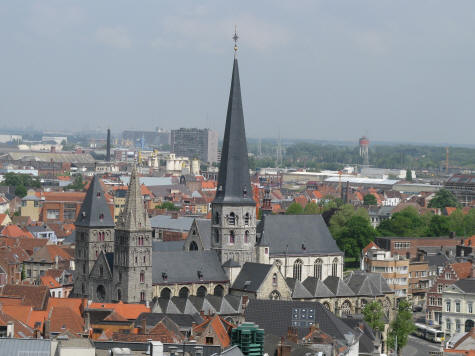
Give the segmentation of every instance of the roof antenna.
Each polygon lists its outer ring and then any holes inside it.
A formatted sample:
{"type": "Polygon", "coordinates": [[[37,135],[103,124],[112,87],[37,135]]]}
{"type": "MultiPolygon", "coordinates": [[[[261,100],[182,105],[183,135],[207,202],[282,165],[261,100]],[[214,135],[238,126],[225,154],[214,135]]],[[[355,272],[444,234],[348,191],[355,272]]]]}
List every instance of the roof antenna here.
{"type": "Polygon", "coordinates": [[[235,30],[234,34],[232,38],[235,44],[234,47],[234,57],[236,60],[237,56],[238,46],[237,44],[239,37],[237,33],[237,25],[235,25],[235,30]]]}

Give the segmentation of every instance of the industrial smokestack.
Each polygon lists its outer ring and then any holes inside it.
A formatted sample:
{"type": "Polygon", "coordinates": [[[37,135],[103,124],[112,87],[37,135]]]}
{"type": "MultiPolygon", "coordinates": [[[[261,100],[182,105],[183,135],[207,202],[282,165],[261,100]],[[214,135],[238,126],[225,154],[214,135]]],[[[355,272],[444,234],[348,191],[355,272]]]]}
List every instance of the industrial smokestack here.
{"type": "Polygon", "coordinates": [[[110,158],[111,158],[110,154],[111,144],[110,129],[108,129],[107,132],[106,156],[106,161],[109,162],[110,162],[110,158]]]}

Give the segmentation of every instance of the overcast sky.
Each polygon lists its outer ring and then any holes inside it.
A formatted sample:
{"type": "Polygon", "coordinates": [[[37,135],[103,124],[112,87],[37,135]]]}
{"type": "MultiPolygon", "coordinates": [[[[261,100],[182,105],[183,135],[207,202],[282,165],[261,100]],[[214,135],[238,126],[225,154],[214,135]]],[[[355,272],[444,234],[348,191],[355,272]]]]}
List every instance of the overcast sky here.
{"type": "Polygon", "coordinates": [[[233,53],[232,34],[236,23],[240,38],[239,62],[247,133],[248,137],[277,137],[280,131],[282,137],[339,140],[355,140],[364,134],[377,141],[395,141],[474,144],[475,126],[475,1],[419,0],[277,1],[197,1],[177,0],[133,1],[1,0],[0,8],[0,127],[90,129],[110,127],[114,130],[189,127],[212,127],[222,136],[229,90],[233,53]]]}

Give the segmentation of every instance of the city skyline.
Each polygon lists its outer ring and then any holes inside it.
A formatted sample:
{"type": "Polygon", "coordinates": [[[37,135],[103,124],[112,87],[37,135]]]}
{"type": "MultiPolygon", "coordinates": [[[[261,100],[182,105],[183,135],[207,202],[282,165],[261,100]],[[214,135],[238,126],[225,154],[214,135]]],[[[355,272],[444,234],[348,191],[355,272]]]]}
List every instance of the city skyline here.
{"type": "Polygon", "coordinates": [[[0,113],[6,128],[66,129],[76,131],[112,128],[118,130],[151,128],[208,127],[220,133],[224,129],[226,86],[230,74],[226,72],[232,57],[232,34],[236,23],[239,31],[241,75],[244,79],[244,114],[250,137],[281,137],[335,141],[355,141],[364,133],[377,142],[395,142],[472,144],[475,108],[470,100],[475,84],[469,75],[475,54],[472,44],[474,4],[467,1],[453,6],[440,1],[430,3],[390,2],[380,7],[370,1],[336,4],[328,1],[306,2],[297,6],[290,2],[257,4],[250,10],[242,10],[246,6],[208,2],[198,5],[148,2],[142,7],[131,8],[126,2],[114,2],[114,16],[110,16],[110,6],[91,3],[56,2],[51,3],[33,2],[18,4],[7,2],[0,4],[1,29],[4,46],[4,65],[0,71],[4,79],[0,91],[4,100],[0,113]]]}

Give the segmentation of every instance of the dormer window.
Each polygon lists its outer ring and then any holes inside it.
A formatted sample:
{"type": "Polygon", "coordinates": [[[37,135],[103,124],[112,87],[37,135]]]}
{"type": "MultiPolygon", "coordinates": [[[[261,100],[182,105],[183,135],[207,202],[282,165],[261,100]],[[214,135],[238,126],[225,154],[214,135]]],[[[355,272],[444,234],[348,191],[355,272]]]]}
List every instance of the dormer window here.
{"type": "Polygon", "coordinates": [[[165,281],[167,281],[168,277],[166,272],[162,272],[162,279],[165,281]]]}
{"type": "Polygon", "coordinates": [[[199,269],[197,272],[198,277],[200,281],[203,280],[203,274],[199,269]]]}
{"type": "Polygon", "coordinates": [[[101,194],[100,192],[97,192],[96,195],[97,198],[100,198],[101,194]]]}
{"type": "Polygon", "coordinates": [[[99,216],[100,221],[102,222],[104,218],[104,214],[102,212],[99,216]]]}

